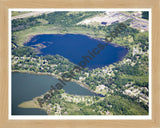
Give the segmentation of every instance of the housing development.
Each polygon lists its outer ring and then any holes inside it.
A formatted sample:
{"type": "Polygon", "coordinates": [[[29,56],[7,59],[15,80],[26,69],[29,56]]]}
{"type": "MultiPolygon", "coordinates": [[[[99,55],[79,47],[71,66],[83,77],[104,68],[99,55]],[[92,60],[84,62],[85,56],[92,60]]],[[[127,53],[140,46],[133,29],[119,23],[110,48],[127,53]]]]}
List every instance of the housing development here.
{"type": "MultiPolygon", "coordinates": [[[[149,11],[68,11],[64,11],[28,12],[22,12],[12,11],[12,53],[11,57],[13,81],[19,80],[23,83],[22,79],[15,76],[26,76],[25,73],[32,75],[31,80],[27,85],[26,90],[30,88],[36,86],[35,93],[32,97],[21,100],[20,104],[16,104],[13,110],[15,115],[24,114],[19,108],[27,109],[28,108],[40,109],[45,111],[47,115],[148,115],[149,111],[149,28],[149,11]],[[85,58],[86,61],[86,67],[79,71],[75,69],[73,72],[71,81],[64,81],[59,84],[56,81],[62,79],[63,74],[73,70],[75,66],[82,66],[78,64],[85,58]],[[37,81],[38,77],[46,81],[46,85],[41,85],[49,91],[40,90],[37,81]],[[116,36],[113,34],[118,26],[123,24],[126,28],[120,30],[116,36]],[[87,53],[93,50],[99,54],[96,55],[91,53],[90,55],[94,56],[92,59],[87,53]],[[106,44],[105,49],[103,46],[95,47],[99,43],[106,44]],[[107,42],[106,37],[112,38],[112,42],[107,42]],[[53,78],[55,78],[52,85],[48,82],[53,78]],[[49,89],[53,86],[59,89],[49,89]],[[98,52],[98,48],[100,48],[102,52],[98,52]]],[[[19,96],[24,97],[22,93],[25,89],[19,93],[13,92],[13,97],[19,96]]],[[[21,85],[16,85],[12,84],[12,88],[16,87],[21,85]]],[[[17,98],[13,98],[13,105],[17,98]]],[[[70,73],[66,79],[71,75],[70,73]]]]}

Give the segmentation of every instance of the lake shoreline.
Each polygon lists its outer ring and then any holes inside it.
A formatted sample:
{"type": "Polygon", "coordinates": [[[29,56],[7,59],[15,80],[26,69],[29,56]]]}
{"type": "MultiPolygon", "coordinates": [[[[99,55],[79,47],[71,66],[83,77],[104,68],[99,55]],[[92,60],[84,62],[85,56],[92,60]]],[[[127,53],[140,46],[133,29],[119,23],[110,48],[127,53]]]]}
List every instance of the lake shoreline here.
{"type": "MultiPolygon", "coordinates": [[[[19,104],[18,105],[19,108],[30,109],[31,108],[40,109],[46,112],[48,114],[46,115],[50,115],[51,114],[46,111],[48,109],[44,107],[42,108],[40,107],[38,103],[37,98],[41,98],[48,93],[48,91],[46,92],[44,94],[34,97],[33,99],[22,102],[19,104]]],[[[36,73],[31,71],[24,71],[12,70],[12,73],[23,73],[32,74],[39,75],[43,75],[54,76],[52,77],[58,78],[58,76],[56,75],[51,74],[53,73],[38,73],[40,72],[36,73]]],[[[80,82],[75,81],[77,80],[72,80],[72,82],[74,82],[78,84],[80,86],[87,89],[95,94],[95,92],[94,92],[87,87],[85,87],[85,85],[80,84],[80,82]]],[[[86,96],[84,95],[80,95],[72,94],[65,92],[67,94],[75,96],[86,96]]]]}
{"type": "MultiPolygon", "coordinates": [[[[37,72],[27,71],[22,70],[24,71],[14,70],[12,70],[12,72],[23,73],[33,74],[38,75],[47,75],[55,77],[57,79],[61,79],[60,76],[56,75],[52,73],[39,72],[35,73],[37,72]]],[[[73,79],[69,82],[74,82],[81,86],[81,87],[85,88],[94,93],[96,94],[98,93],[90,89],[89,88],[88,86],[84,84],[79,81],[77,81],[73,79]]]]}
{"type": "Polygon", "coordinates": [[[97,40],[102,41],[105,43],[108,43],[112,45],[117,47],[118,46],[125,48],[128,50],[130,49],[126,47],[112,42],[106,42],[105,37],[104,38],[96,37],[93,35],[89,34],[85,33],[87,34],[75,33],[61,33],[63,32],[57,33],[47,33],[43,32],[45,33],[37,33],[30,35],[27,36],[27,40],[25,41],[24,41],[23,45],[27,44],[33,37],[41,35],[63,35],[70,34],[77,35],[81,35],[89,37],[89,38],[97,40]]]}

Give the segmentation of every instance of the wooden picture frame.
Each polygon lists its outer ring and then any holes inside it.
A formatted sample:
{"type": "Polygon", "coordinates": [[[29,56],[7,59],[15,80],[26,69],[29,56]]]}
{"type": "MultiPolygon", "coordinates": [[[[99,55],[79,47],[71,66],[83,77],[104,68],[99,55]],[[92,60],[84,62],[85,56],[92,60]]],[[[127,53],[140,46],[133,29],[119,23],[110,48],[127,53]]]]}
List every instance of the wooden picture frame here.
{"type": "Polygon", "coordinates": [[[76,1],[54,0],[53,1],[47,0],[36,0],[32,1],[20,0],[0,0],[0,22],[1,20],[0,27],[0,65],[0,87],[1,85],[0,94],[0,102],[1,100],[0,109],[0,128],[8,128],[12,127],[21,128],[25,128],[29,127],[32,128],[39,127],[37,128],[44,127],[50,128],[53,127],[68,127],[66,128],[74,127],[79,128],[84,127],[88,128],[95,127],[103,127],[101,128],[110,127],[140,127],[149,128],[151,127],[156,128],[160,127],[160,89],[159,87],[160,81],[158,78],[160,77],[159,73],[160,71],[158,54],[159,56],[159,43],[160,39],[159,34],[160,34],[159,30],[160,26],[159,25],[160,19],[158,15],[160,11],[160,4],[159,0],[140,0],[142,1],[137,0],[133,1],[123,0],[118,0],[112,1],[108,0],[104,1],[88,1],[80,0],[76,1]],[[114,120],[116,119],[110,120],[68,120],[70,119],[64,120],[15,120],[10,120],[9,117],[9,71],[8,73],[9,67],[9,44],[8,46],[9,40],[9,19],[8,21],[9,16],[8,14],[10,8],[150,8],[152,12],[152,35],[151,33],[152,41],[152,90],[152,115],[152,119],[142,120],[114,120]]]}

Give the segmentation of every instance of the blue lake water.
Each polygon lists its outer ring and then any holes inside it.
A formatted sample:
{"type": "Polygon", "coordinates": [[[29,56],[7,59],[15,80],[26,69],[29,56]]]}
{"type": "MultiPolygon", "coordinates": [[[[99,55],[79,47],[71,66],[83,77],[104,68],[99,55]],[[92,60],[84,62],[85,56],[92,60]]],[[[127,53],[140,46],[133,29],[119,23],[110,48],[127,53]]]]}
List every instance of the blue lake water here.
{"type": "MultiPolygon", "coordinates": [[[[76,64],[79,64],[79,62],[84,61],[86,62],[87,66],[89,69],[93,69],[98,67],[100,68],[107,65],[117,62],[123,59],[123,57],[129,52],[126,48],[110,43],[106,46],[106,42],[88,37],[88,36],[76,34],[45,34],[41,35],[37,35],[32,38],[29,42],[24,45],[29,46],[36,48],[40,51],[39,55],[54,55],[58,54],[68,59],[72,62],[76,64]],[[98,46],[100,43],[104,45],[104,49],[99,48],[98,46]],[[100,53],[95,55],[94,52],[93,52],[96,47],[95,51],[100,50],[99,52],[100,53]],[[87,57],[88,62],[83,58],[82,57],[82,56],[87,57]],[[94,58],[91,54],[93,55],[94,54],[94,58]]],[[[18,105],[25,101],[31,100],[35,97],[39,96],[49,91],[51,85],[55,85],[58,81],[55,77],[46,75],[38,75],[26,73],[12,73],[12,115],[46,115],[46,112],[40,109],[35,109],[19,108],[18,105]]],[[[67,82],[67,85],[63,88],[67,93],[77,95],[91,95],[89,96],[96,95],[90,91],[86,89],[81,87],[81,86],[74,82],[67,82]]]]}
{"type": "Polygon", "coordinates": [[[79,64],[81,61],[85,61],[84,60],[82,57],[82,56],[87,57],[85,56],[89,56],[93,59],[87,58],[88,62],[85,60],[87,65],[85,66],[89,68],[89,69],[100,68],[105,66],[116,62],[123,59],[122,58],[128,53],[128,50],[125,48],[121,46],[118,46],[114,44],[110,43],[106,46],[106,42],[92,38],[89,37],[85,35],[75,34],[45,34],[41,35],[37,35],[32,38],[29,42],[24,45],[29,46],[39,49],[40,52],[39,55],[54,55],[58,54],[68,59],[75,64],[79,64]],[[100,49],[96,46],[100,43],[102,44],[106,47],[104,49],[100,51],[98,55],[93,55],[96,57],[92,57],[89,53],[89,52],[93,54],[93,51],[96,47],[96,52],[100,49]],[[41,45],[41,48],[38,47],[41,45]]]}
{"type": "MultiPolygon", "coordinates": [[[[53,85],[53,86],[60,82],[57,80],[58,79],[54,77],[49,75],[41,75],[25,73],[18,73],[14,72],[13,74],[12,72],[12,115],[46,115],[46,112],[40,109],[26,108],[19,108],[18,105],[25,101],[31,100],[36,97],[39,96],[43,95],[45,93],[50,90],[50,86],[53,85]]],[[[87,95],[91,96],[95,95],[94,93],[82,87],[76,83],[74,82],[66,82],[66,84],[63,89],[65,90],[65,92],[70,94],[77,95],[87,95]]]]}

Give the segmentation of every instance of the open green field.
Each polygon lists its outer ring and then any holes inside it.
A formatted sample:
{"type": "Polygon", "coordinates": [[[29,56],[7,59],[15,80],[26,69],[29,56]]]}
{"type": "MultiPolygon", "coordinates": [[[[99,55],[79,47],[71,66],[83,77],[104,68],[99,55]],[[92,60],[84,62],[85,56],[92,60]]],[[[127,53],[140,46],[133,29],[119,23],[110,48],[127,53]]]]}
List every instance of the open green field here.
{"type": "Polygon", "coordinates": [[[28,13],[32,12],[30,11],[12,11],[11,17],[12,16],[16,16],[28,13]]]}
{"type": "Polygon", "coordinates": [[[148,76],[146,75],[141,76],[129,75],[122,74],[121,76],[120,74],[120,78],[122,78],[134,80],[143,80],[144,82],[148,82],[148,76]]]}
{"type": "MultiPolygon", "coordinates": [[[[98,15],[104,15],[103,13],[75,12],[53,12],[55,13],[45,14],[38,16],[12,20],[12,47],[13,51],[12,53],[13,57],[12,66],[12,70],[15,70],[21,72],[27,71],[31,73],[36,73],[53,74],[60,78],[60,75],[73,67],[72,63],[58,55],[52,56],[43,56],[39,57],[34,53],[39,50],[35,51],[29,47],[24,47],[24,44],[28,42],[34,36],[41,34],[81,34],[86,35],[92,38],[99,39],[105,39],[105,37],[114,38],[111,42],[115,43],[115,48],[117,45],[122,46],[128,49],[128,54],[119,62],[114,63],[109,66],[106,66],[101,69],[97,68],[96,70],[92,71],[85,70],[84,72],[76,73],[76,75],[73,79],[73,81],[79,83],[80,77],[83,77],[83,82],[82,79],[80,83],[83,87],[84,84],[89,89],[95,91],[96,87],[99,86],[97,93],[102,94],[106,97],[95,97],[92,101],[88,100],[83,102],[75,102],[64,99],[61,92],[55,94],[51,99],[47,100],[43,97],[46,102],[42,109],[49,110],[47,113],[50,115],[60,114],[65,115],[105,115],[109,110],[109,115],[148,115],[148,102],[142,102],[138,100],[139,94],[136,94],[137,97],[132,97],[129,95],[124,95],[125,89],[129,89],[133,91],[128,87],[131,86],[139,90],[139,92],[144,94],[145,97],[148,97],[148,78],[148,32],[141,32],[138,30],[134,29],[129,26],[130,21],[123,22],[126,25],[125,30],[121,29],[119,33],[114,35],[120,23],[113,24],[108,26],[102,26],[101,24],[95,23],[92,25],[81,25],[78,23],[89,17],[92,17],[98,15]],[[42,60],[47,60],[48,65],[43,65],[42,60]],[[101,91],[98,90],[102,87],[98,85],[106,86],[106,88],[101,91]],[[126,87],[125,84],[131,84],[126,87]],[[30,55],[30,59],[26,58],[30,55]],[[37,65],[39,66],[37,69],[37,65]]],[[[40,108],[37,99],[30,100],[22,103],[17,107],[28,108],[40,108]]],[[[23,14],[23,12],[14,12],[13,15],[18,15],[23,14]]],[[[37,47],[40,48],[44,48],[43,45],[38,44],[37,47]]],[[[127,14],[132,12],[124,12],[127,14]]]]}
{"type": "Polygon", "coordinates": [[[23,30],[19,31],[13,33],[13,35],[17,37],[17,45],[19,46],[23,46],[23,43],[27,42],[32,37],[39,34],[65,34],[69,33],[78,34],[83,34],[93,37],[101,38],[105,38],[105,32],[101,31],[97,32],[98,31],[93,31],[93,30],[89,28],[80,27],[76,26],[78,27],[69,27],[65,28],[59,27],[52,25],[46,25],[44,26],[38,26],[23,30]]]}

